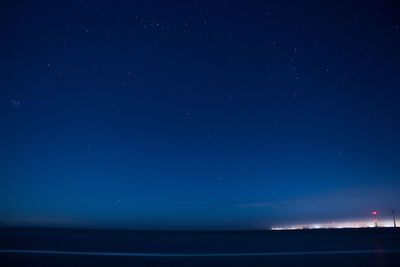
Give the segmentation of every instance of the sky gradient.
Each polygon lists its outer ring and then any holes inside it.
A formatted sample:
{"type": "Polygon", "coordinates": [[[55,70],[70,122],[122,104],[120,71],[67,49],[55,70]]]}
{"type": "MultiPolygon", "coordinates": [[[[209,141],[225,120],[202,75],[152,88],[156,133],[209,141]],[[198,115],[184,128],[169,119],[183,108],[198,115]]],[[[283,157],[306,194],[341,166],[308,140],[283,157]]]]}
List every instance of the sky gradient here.
{"type": "Polygon", "coordinates": [[[400,212],[400,7],[393,1],[229,1],[73,1],[3,1],[0,5],[0,126],[0,225],[26,225],[149,229],[260,229],[276,225],[306,222],[369,218],[371,210],[377,210],[382,217],[390,217],[392,208],[400,212]]]}

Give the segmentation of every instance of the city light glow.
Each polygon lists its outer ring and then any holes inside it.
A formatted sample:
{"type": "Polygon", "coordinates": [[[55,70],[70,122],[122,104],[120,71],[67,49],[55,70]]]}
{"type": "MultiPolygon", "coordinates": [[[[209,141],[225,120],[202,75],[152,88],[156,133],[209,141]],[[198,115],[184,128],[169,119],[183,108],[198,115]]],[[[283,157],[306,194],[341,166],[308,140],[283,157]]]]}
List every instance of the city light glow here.
{"type": "MultiPolygon", "coordinates": [[[[271,228],[271,230],[289,230],[312,229],[332,229],[355,228],[364,228],[375,227],[375,220],[359,220],[357,221],[342,221],[338,222],[334,221],[322,223],[316,223],[304,224],[292,225],[276,226],[271,228]]],[[[378,227],[394,227],[393,219],[383,219],[377,221],[378,227]]]]}

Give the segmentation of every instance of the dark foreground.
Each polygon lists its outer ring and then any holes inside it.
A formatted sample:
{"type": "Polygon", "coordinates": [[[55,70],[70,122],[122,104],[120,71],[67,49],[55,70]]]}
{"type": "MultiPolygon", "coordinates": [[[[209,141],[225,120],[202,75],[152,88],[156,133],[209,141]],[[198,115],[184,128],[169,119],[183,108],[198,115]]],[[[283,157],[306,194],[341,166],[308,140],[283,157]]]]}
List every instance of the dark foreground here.
{"type": "Polygon", "coordinates": [[[239,266],[311,266],[400,266],[400,229],[363,229],[276,231],[221,232],[123,231],[68,229],[24,228],[0,228],[0,266],[85,266],[124,265],[147,266],[161,265],[180,266],[208,266],[212,265],[239,266]]]}

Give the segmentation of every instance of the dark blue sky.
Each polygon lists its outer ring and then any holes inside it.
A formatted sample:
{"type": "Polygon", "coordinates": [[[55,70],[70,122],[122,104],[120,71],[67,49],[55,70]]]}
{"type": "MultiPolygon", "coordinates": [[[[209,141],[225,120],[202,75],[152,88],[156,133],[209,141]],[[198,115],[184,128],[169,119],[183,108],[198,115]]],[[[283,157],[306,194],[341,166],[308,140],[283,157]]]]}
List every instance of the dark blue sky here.
{"type": "Polygon", "coordinates": [[[0,149],[0,225],[63,226],[182,229],[251,229],[289,223],[355,219],[368,216],[370,210],[378,210],[382,216],[389,216],[392,208],[400,210],[400,86],[400,9],[396,1],[253,1],[3,1],[0,5],[0,149]]]}

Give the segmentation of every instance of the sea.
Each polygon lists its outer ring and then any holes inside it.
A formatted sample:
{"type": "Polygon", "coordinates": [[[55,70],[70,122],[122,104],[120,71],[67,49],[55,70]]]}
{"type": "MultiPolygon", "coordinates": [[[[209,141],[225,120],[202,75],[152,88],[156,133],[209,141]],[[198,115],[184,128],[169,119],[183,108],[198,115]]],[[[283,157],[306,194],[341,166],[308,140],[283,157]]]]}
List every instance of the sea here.
{"type": "Polygon", "coordinates": [[[10,227],[0,227],[0,266],[400,266],[400,228],[325,229],[291,230],[274,231],[270,230],[258,231],[161,231],[129,230],[78,229],[42,228],[10,227]]]}

